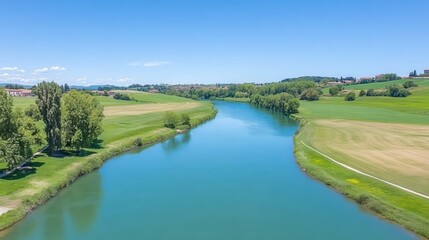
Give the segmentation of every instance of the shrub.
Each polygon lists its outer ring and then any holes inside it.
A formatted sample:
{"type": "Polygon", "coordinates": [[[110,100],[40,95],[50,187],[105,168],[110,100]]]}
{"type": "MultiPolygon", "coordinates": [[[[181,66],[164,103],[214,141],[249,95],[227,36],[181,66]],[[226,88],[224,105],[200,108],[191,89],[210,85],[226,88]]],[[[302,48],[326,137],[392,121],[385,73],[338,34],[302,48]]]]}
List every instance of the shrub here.
{"type": "Polygon", "coordinates": [[[395,84],[387,87],[387,92],[388,96],[395,97],[406,97],[411,94],[408,90],[405,89],[401,86],[395,84]]]}
{"type": "Polygon", "coordinates": [[[329,88],[329,94],[332,96],[336,96],[340,91],[340,89],[336,86],[329,88]]]}
{"type": "Polygon", "coordinates": [[[190,116],[187,114],[185,113],[181,115],[181,118],[182,124],[186,125],[191,126],[190,120],[190,116]]]}
{"type": "Polygon", "coordinates": [[[361,194],[356,198],[356,202],[362,205],[365,205],[369,200],[370,198],[371,197],[365,194],[361,194]]]}
{"type": "Polygon", "coordinates": [[[142,139],[139,137],[134,140],[134,145],[138,147],[142,146],[143,144],[143,143],[142,139]]]}
{"type": "Polygon", "coordinates": [[[135,100],[128,95],[129,94],[121,93],[115,93],[113,97],[114,99],[123,100],[129,101],[133,100],[135,100]]]}
{"type": "Polygon", "coordinates": [[[361,90],[359,94],[360,98],[361,96],[365,96],[367,93],[366,94],[365,90],[361,90]]]}
{"type": "Polygon", "coordinates": [[[168,110],[165,114],[164,119],[164,123],[165,127],[166,127],[174,129],[179,122],[180,121],[178,115],[176,113],[169,111],[168,110]]]}
{"type": "Polygon", "coordinates": [[[319,100],[319,95],[317,90],[313,88],[310,88],[303,91],[300,97],[301,100],[314,101],[319,100]]]}
{"type": "Polygon", "coordinates": [[[352,92],[347,93],[345,97],[345,101],[354,101],[356,99],[356,95],[355,92],[352,91],[352,92]]]}
{"type": "Polygon", "coordinates": [[[402,85],[404,88],[417,87],[418,85],[412,81],[406,81],[406,82],[402,84],[404,85],[402,85]]]}

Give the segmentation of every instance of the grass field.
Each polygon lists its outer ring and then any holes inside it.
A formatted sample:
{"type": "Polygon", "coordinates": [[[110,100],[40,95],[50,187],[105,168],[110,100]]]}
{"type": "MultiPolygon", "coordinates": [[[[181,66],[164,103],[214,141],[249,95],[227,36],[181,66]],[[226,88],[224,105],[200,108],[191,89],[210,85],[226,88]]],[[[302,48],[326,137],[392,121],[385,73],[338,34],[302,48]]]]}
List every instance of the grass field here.
{"type": "MultiPolygon", "coordinates": [[[[406,98],[378,97],[358,97],[356,101],[348,102],[339,97],[324,97],[318,102],[302,102],[298,117],[302,119],[302,127],[296,138],[296,155],[298,163],[311,175],[340,191],[373,211],[414,231],[425,237],[429,237],[429,200],[422,198],[353,172],[330,161],[321,155],[305,147],[300,141],[302,141],[334,159],[359,170],[418,192],[429,195],[429,80],[415,80],[419,86],[411,89],[412,95],[406,98]]],[[[401,83],[406,80],[348,86],[349,89],[379,89],[394,83],[401,83]]]]}
{"type": "MultiPolygon", "coordinates": [[[[98,147],[85,149],[82,156],[68,155],[56,158],[43,155],[34,159],[30,164],[34,170],[21,171],[2,179],[0,179],[0,230],[24,217],[27,212],[56,194],[58,190],[74,181],[78,176],[87,173],[100,166],[106,160],[133,147],[135,139],[141,138],[145,145],[157,142],[177,134],[175,130],[164,128],[163,121],[165,111],[170,110],[178,114],[185,113],[189,114],[191,118],[191,124],[194,126],[213,117],[215,112],[211,103],[207,102],[199,102],[192,100],[168,95],[132,92],[128,93],[138,101],[131,101],[116,100],[110,97],[97,97],[106,109],[107,113],[103,123],[104,131],[100,137],[100,143],[98,147]],[[129,110],[121,111],[121,106],[129,110]],[[9,210],[6,214],[1,213],[9,210]]],[[[25,107],[33,102],[35,98],[14,98],[15,107],[25,107]]]]}

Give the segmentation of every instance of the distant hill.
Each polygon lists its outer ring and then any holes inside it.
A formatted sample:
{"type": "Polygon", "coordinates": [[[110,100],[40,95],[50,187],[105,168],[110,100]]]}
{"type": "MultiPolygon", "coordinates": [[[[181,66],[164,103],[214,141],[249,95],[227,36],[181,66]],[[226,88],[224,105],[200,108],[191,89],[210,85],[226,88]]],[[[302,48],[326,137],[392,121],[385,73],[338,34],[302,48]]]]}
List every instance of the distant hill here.
{"type": "Polygon", "coordinates": [[[0,83],[0,87],[4,87],[8,85],[15,85],[15,86],[17,85],[22,87],[23,88],[29,89],[33,86],[31,85],[25,85],[13,83],[0,83]]]}
{"type": "Polygon", "coordinates": [[[287,78],[281,81],[282,82],[288,82],[292,81],[307,80],[316,82],[329,81],[338,81],[339,79],[335,77],[331,77],[315,76],[301,76],[303,77],[291,78],[287,78]]]}
{"type": "Polygon", "coordinates": [[[73,85],[69,87],[73,89],[87,90],[91,90],[106,89],[125,89],[126,87],[117,86],[108,84],[104,85],[97,85],[83,86],[73,85]]]}

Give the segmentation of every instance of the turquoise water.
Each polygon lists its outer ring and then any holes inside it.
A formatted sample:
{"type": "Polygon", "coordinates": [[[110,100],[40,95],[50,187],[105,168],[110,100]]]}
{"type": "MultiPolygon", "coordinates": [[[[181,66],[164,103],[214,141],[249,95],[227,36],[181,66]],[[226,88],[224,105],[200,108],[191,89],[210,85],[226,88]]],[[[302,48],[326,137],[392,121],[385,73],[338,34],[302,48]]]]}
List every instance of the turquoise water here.
{"type": "Polygon", "coordinates": [[[363,211],[356,205],[322,184],[309,178],[299,170],[293,155],[293,136],[298,124],[284,117],[266,112],[241,103],[215,102],[220,114],[215,119],[187,133],[139,152],[128,153],[108,161],[101,169],[81,178],[50,201],[37,209],[12,228],[5,238],[10,239],[179,239],[187,240],[198,239],[261,239],[265,240],[286,239],[415,239],[415,237],[401,228],[363,211]]]}

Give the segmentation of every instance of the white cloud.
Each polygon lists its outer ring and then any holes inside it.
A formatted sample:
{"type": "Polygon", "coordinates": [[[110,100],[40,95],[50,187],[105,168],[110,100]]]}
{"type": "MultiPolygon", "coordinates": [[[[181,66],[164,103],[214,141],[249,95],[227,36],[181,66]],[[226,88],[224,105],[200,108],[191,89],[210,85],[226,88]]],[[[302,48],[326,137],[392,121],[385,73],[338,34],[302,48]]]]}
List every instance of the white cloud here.
{"type": "Polygon", "coordinates": [[[50,70],[55,71],[64,71],[67,69],[65,67],[59,66],[54,66],[50,67],[50,70]]]}
{"type": "Polygon", "coordinates": [[[42,68],[33,70],[33,74],[35,74],[44,73],[49,71],[49,68],[45,67],[42,68]]]}
{"type": "Polygon", "coordinates": [[[136,66],[153,67],[157,67],[165,65],[167,65],[171,64],[170,62],[166,61],[153,61],[145,62],[139,61],[141,62],[131,62],[127,65],[132,66],[136,66]]]}
{"type": "Polygon", "coordinates": [[[65,71],[66,69],[65,67],[59,66],[52,66],[50,67],[45,67],[33,70],[33,74],[36,74],[45,73],[49,71],[65,71]]]}
{"type": "Polygon", "coordinates": [[[22,69],[17,68],[19,67],[2,67],[1,69],[0,67],[0,71],[14,71],[23,73],[26,72],[22,69]]]}

